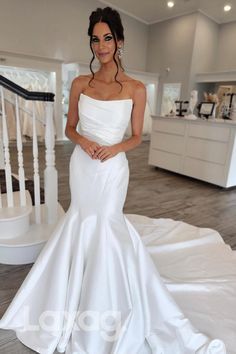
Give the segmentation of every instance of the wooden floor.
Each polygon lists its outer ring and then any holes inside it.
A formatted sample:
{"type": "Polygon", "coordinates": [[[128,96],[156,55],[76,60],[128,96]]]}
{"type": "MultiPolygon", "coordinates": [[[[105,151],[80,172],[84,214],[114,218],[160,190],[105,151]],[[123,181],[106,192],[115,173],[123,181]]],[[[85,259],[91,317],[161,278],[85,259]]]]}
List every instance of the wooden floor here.
{"type": "MultiPolygon", "coordinates": [[[[139,147],[127,153],[130,169],[130,180],[127,198],[124,208],[125,213],[139,214],[157,218],[171,218],[177,220],[182,220],[188,223],[201,227],[206,227],[216,229],[222,236],[227,244],[230,244],[233,249],[236,249],[236,188],[225,189],[147,165],[148,157],[149,142],[143,142],[139,147]]],[[[32,264],[23,266],[10,266],[0,265],[0,317],[2,316],[20,285],[32,266],[32,264]]],[[[70,202],[70,195],[68,175],[69,162],[70,156],[73,150],[73,145],[69,142],[56,145],[56,162],[58,171],[59,183],[59,200],[66,211],[70,202]]],[[[35,353],[23,345],[18,341],[13,331],[0,330],[0,354],[18,354],[35,353]]],[[[30,146],[25,147],[24,161],[27,177],[32,179],[32,150],[30,146]]],[[[13,172],[17,173],[16,154],[11,157],[12,163],[15,167],[13,172]]],[[[44,150],[41,146],[39,153],[40,159],[44,161],[44,150]]],[[[40,175],[43,176],[43,165],[41,165],[40,171],[40,175]]]]}

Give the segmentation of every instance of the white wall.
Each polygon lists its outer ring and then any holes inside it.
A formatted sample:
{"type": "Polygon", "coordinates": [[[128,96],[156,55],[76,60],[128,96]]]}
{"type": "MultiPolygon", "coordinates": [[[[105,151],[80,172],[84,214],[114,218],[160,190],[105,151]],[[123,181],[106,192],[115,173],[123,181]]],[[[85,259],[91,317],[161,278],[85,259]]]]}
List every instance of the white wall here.
{"type": "MultiPolygon", "coordinates": [[[[65,62],[77,62],[75,61],[89,62],[92,56],[89,45],[89,38],[87,34],[90,13],[98,7],[105,7],[105,4],[95,0],[42,0],[38,1],[34,0],[1,0],[0,17],[0,50],[12,53],[21,53],[23,54],[61,60],[65,62]]],[[[125,31],[125,47],[124,62],[125,66],[137,70],[145,71],[146,67],[146,59],[148,36],[148,26],[126,15],[121,14],[125,31]]]]}
{"type": "Polygon", "coordinates": [[[217,70],[221,71],[236,70],[236,44],[235,46],[236,38],[236,21],[225,24],[220,25],[219,34],[218,43],[219,41],[218,49],[216,67],[217,65],[217,70]]]}
{"type": "Polygon", "coordinates": [[[196,26],[194,38],[194,42],[191,61],[191,67],[189,80],[188,93],[194,88],[196,88],[195,81],[195,76],[197,73],[208,72],[212,72],[216,70],[217,50],[218,52],[219,25],[211,19],[200,13],[198,13],[197,16],[196,26]]]}
{"type": "Polygon", "coordinates": [[[158,105],[160,111],[162,91],[164,83],[173,83],[180,82],[182,83],[181,98],[185,100],[188,95],[188,90],[191,67],[192,56],[197,17],[197,13],[194,13],[158,23],[150,26],[149,31],[149,37],[147,59],[147,71],[156,72],[160,74],[158,105]],[[166,72],[166,68],[170,68],[170,72],[166,72]]]}
{"type": "MultiPolygon", "coordinates": [[[[236,36],[236,22],[220,25],[200,12],[191,14],[164,21],[150,26],[149,31],[149,37],[147,57],[147,70],[153,72],[160,72],[160,87],[158,100],[159,114],[160,112],[161,102],[163,87],[163,83],[178,82],[182,83],[181,99],[185,100],[189,99],[190,91],[194,88],[198,89],[200,85],[195,85],[195,75],[198,73],[219,71],[236,70],[236,46],[234,45],[236,36]],[[169,66],[170,72],[165,71],[169,66]]],[[[207,90],[207,85],[201,87],[207,90]]]]}

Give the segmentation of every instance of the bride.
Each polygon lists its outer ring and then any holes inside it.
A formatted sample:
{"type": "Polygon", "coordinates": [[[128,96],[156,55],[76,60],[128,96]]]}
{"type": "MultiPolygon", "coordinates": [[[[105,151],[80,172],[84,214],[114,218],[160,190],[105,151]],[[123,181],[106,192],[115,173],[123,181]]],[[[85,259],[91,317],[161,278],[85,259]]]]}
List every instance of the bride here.
{"type": "MultiPolygon", "coordinates": [[[[55,350],[69,354],[224,354],[226,350],[224,342],[198,330],[174,299],[169,291],[137,230],[135,221],[140,219],[122,214],[129,181],[129,167],[125,152],[140,145],[146,99],[145,84],[125,75],[121,62],[124,40],[123,28],[119,13],[108,6],[103,9],[99,8],[91,13],[88,32],[91,50],[100,62],[100,69],[90,75],[82,75],[74,79],[71,89],[66,135],[75,145],[70,162],[70,177],[71,203],[67,212],[59,222],[2,318],[0,322],[0,328],[14,330],[18,338],[23,344],[39,353],[52,354],[55,350]],[[126,140],[122,140],[131,118],[132,136],[126,140]]],[[[156,225],[153,218],[153,224],[148,226],[150,232],[155,232],[155,241],[162,230],[161,225],[156,225]]],[[[194,294],[189,299],[189,304],[194,304],[194,294]]],[[[193,229],[189,235],[191,239],[193,229]]]]}

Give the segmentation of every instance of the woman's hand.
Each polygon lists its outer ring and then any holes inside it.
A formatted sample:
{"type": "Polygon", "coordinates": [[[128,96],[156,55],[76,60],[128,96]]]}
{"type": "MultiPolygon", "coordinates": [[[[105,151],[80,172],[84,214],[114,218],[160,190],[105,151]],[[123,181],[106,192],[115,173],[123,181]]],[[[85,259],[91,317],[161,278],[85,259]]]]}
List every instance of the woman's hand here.
{"type": "Polygon", "coordinates": [[[111,145],[113,146],[100,146],[96,151],[93,156],[93,159],[100,159],[102,163],[104,161],[105,161],[110,158],[113,157],[120,152],[117,146],[115,145],[111,145]]]}
{"type": "Polygon", "coordinates": [[[100,147],[100,145],[96,142],[90,140],[84,137],[83,137],[80,143],[81,148],[82,148],[92,159],[95,153],[100,147]]]}

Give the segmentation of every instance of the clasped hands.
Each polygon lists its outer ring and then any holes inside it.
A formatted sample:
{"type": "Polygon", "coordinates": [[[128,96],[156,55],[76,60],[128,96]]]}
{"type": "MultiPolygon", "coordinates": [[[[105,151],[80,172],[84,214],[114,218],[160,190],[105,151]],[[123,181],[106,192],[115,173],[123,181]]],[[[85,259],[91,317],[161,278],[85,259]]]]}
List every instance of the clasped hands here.
{"type": "Polygon", "coordinates": [[[84,138],[81,144],[80,144],[83,150],[93,159],[100,159],[102,163],[103,162],[112,157],[113,157],[119,152],[117,147],[115,145],[107,146],[99,145],[97,142],[91,141],[86,138],[84,138]]]}

